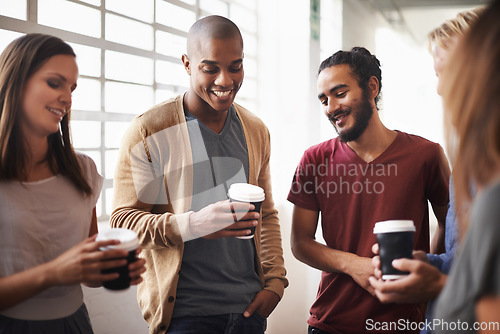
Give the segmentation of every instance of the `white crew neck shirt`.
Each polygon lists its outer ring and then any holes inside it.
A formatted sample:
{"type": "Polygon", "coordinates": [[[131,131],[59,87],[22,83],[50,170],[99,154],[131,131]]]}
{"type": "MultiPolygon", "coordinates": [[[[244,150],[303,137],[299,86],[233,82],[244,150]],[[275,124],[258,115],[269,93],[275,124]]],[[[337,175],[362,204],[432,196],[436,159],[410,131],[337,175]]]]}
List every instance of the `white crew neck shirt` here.
{"type": "MultiPolygon", "coordinates": [[[[103,181],[103,177],[98,173],[95,164],[91,158],[82,154],[77,154],[83,173],[93,192],[89,197],[76,188],[69,179],[61,175],[56,175],[43,180],[34,182],[4,181],[0,182],[0,277],[8,276],[34,267],[52,260],[88,237],[93,210],[99,196],[103,181]]],[[[74,313],[83,304],[83,295],[80,284],[52,287],[8,309],[1,311],[1,315],[13,318],[27,320],[47,320],[65,317],[74,313]]]]}

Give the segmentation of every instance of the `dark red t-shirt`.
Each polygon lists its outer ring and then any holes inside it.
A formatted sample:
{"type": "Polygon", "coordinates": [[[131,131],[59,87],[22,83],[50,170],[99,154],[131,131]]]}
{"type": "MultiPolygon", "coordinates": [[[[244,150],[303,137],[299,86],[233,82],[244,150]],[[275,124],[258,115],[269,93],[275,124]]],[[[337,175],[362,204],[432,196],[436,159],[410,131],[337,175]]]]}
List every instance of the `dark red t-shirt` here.
{"type": "MultiPolygon", "coordinates": [[[[416,228],[414,248],[429,252],[429,219],[428,202],[438,206],[448,205],[448,166],[441,147],[437,144],[417,136],[399,132],[394,141],[382,154],[370,163],[366,163],[347,145],[336,138],[309,148],[304,154],[296,171],[288,198],[291,203],[303,208],[320,212],[323,235],[327,247],[367,257],[373,257],[371,249],[376,240],[373,230],[374,224],[379,221],[395,219],[408,219],[414,221],[416,228]]],[[[310,325],[332,333],[377,333],[375,329],[390,326],[403,332],[409,333],[407,321],[416,323],[423,320],[423,315],[417,304],[383,304],[361,287],[349,276],[345,274],[322,272],[321,280],[316,300],[310,309],[311,315],[308,321],[310,325]]]]}

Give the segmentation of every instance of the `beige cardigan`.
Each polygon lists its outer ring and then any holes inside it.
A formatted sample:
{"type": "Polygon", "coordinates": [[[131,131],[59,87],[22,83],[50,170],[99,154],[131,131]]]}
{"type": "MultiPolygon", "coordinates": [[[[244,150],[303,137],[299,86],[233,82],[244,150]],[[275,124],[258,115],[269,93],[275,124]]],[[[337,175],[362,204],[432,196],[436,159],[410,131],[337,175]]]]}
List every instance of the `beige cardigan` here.
{"type": "MultiPolygon", "coordinates": [[[[183,241],[190,237],[189,222],[193,176],[191,147],[183,107],[183,99],[182,95],[156,106],[134,119],[123,141],[114,180],[114,209],[110,219],[111,226],[131,229],[137,232],[140,242],[144,249],[141,256],[145,258],[147,271],[143,276],[144,280],[138,287],[138,299],[144,318],[148,322],[150,333],[163,333],[169,326],[175,302],[177,283],[184,247],[183,241]],[[140,193],[147,183],[148,194],[140,193]],[[150,182],[161,177],[163,182],[150,182]]],[[[269,164],[270,154],[270,140],[269,133],[263,122],[252,113],[235,104],[236,111],[241,121],[247,143],[249,158],[249,183],[259,185],[264,189],[266,197],[263,203],[261,216],[254,239],[259,263],[256,266],[264,288],[283,296],[284,288],[288,285],[282,252],[280,226],[272,195],[269,164]]]]}

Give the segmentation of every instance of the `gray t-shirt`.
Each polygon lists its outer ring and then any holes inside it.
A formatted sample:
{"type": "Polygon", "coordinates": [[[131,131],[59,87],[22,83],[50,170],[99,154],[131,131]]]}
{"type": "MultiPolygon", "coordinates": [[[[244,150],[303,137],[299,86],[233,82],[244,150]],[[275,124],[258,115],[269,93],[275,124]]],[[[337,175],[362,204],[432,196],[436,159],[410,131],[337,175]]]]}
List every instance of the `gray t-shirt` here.
{"type": "Polygon", "coordinates": [[[435,309],[434,326],[435,333],[476,333],[475,326],[480,325],[484,326],[488,324],[476,324],[475,309],[477,300],[487,295],[500,297],[500,182],[498,182],[477,196],[472,206],[470,223],[469,228],[462,247],[460,248],[446,285],[439,298],[435,309]]]}
{"type": "MultiPolygon", "coordinates": [[[[185,243],[173,317],[188,316],[202,316],[233,313],[242,313],[252,301],[257,292],[263,288],[255,268],[256,254],[253,239],[246,240],[234,238],[225,238],[213,240],[198,238],[185,243]]],[[[223,129],[220,134],[215,133],[191,114],[186,111],[186,117],[193,155],[194,169],[193,198],[191,210],[196,211],[210,204],[227,199],[227,191],[232,183],[248,182],[249,157],[245,137],[241,123],[233,107],[231,106],[223,129]]]]}

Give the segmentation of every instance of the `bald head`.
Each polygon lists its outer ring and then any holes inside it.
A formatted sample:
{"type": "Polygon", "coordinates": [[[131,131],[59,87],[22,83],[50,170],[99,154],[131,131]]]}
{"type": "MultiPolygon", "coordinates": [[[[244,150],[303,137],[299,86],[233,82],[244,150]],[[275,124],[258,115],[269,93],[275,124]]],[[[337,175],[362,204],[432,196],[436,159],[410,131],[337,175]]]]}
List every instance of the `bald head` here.
{"type": "Polygon", "coordinates": [[[194,23],[189,31],[187,41],[187,55],[190,57],[195,54],[201,48],[200,43],[202,40],[213,39],[217,39],[222,40],[226,39],[239,38],[243,47],[243,43],[240,31],[236,25],[230,20],[222,16],[212,15],[203,18],[194,23]]]}

